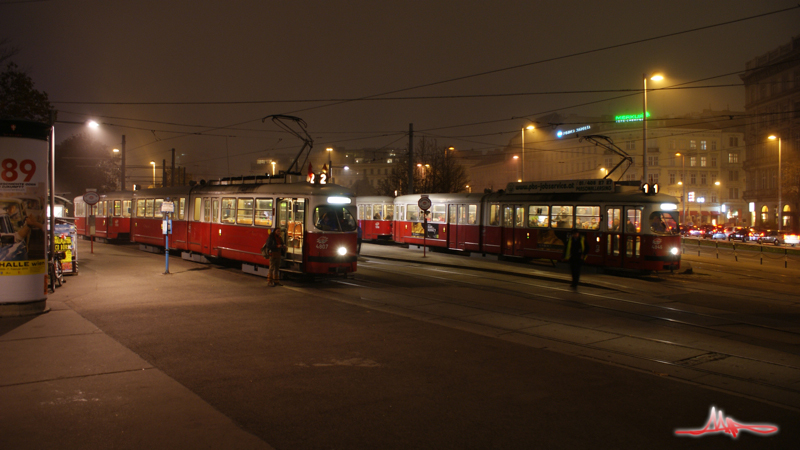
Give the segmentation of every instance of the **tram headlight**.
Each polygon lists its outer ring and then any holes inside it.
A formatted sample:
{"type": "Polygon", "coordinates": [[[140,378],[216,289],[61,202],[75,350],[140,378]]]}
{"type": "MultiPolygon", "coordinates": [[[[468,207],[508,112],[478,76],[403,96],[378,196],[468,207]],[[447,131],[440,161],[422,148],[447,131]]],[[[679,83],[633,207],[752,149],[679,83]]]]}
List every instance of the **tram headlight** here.
{"type": "Polygon", "coordinates": [[[337,249],[337,253],[341,256],[345,256],[347,254],[347,250],[346,247],[341,247],[337,249]]]}
{"type": "Polygon", "coordinates": [[[679,249],[677,247],[673,247],[670,251],[671,254],[673,255],[677,255],[679,253],[679,249]]]}

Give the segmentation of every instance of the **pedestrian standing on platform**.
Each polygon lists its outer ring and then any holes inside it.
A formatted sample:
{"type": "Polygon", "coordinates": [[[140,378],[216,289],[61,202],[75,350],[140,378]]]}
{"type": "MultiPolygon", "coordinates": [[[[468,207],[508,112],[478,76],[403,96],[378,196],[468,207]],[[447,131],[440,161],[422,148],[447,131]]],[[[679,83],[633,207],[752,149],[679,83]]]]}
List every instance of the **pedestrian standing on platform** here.
{"type": "Polygon", "coordinates": [[[571,288],[577,289],[580,277],[581,267],[587,255],[585,241],[585,237],[580,234],[577,230],[574,230],[567,242],[565,249],[564,259],[569,262],[572,278],[571,288]]]}
{"type": "Polygon", "coordinates": [[[280,229],[276,227],[270,234],[267,241],[266,246],[269,258],[268,279],[268,287],[283,286],[279,281],[279,270],[281,262],[282,253],[286,248],[280,233],[280,229]]]}
{"type": "Polygon", "coordinates": [[[357,227],[357,255],[360,255],[361,248],[362,242],[362,230],[359,224],[357,227]]]}

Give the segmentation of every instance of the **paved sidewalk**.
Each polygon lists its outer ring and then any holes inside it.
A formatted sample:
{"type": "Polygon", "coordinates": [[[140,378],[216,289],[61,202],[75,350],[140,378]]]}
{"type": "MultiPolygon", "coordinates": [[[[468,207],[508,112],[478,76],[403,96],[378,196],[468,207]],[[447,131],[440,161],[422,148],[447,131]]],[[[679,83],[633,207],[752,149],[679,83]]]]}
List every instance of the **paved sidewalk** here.
{"type": "MultiPolygon", "coordinates": [[[[269,445],[245,431],[190,391],[99,330],[91,323],[60,301],[48,299],[49,312],[37,316],[0,319],[0,448],[5,449],[236,449],[272,449],[269,445]]],[[[60,289],[69,289],[70,283],[60,289]]]]}

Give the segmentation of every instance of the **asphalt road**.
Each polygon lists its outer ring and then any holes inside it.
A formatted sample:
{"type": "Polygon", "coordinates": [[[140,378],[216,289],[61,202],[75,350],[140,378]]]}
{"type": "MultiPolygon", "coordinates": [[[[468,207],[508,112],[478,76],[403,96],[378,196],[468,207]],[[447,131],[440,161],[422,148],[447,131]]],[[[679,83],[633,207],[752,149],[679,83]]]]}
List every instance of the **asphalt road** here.
{"type": "MultiPolygon", "coordinates": [[[[423,306],[455,289],[451,281],[418,275],[400,266],[391,268],[394,274],[369,269],[369,257],[364,257],[357,277],[345,282],[285,282],[286,287],[268,288],[264,279],[219,266],[204,266],[171,258],[171,275],[163,275],[164,257],[140,252],[129,246],[96,245],[93,256],[81,242],[81,273],[53,294],[115,340],[194,393],[245,430],[277,449],[540,448],[731,448],[797,448],[800,413],[791,409],[719,389],[673,378],[662,373],[636,369],[563,352],[555,345],[504,339],[441,319],[441,311],[413,312],[364,306],[365,283],[380,283],[387,300],[395,294],[416,299],[423,306]],[[780,433],[764,436],[743,432],[734,443],[726,434],[710,434],[699,437],[677,437],[674,430],[704,428],[712,406],[741,422],[779,425],[780,433]]],[[[526,302],[500,290],[463,288],[463,294],[486,302],[494,296],[505,301],[526,302]]],[[[564,287],[561,278],[553,279],[553,287],[564,287]]],[[[577,317],[585,307],[579,305],[571,310],[577,317]]],[[[415,263],[409,266],[423,272],[429,270],[415,263]]]]}

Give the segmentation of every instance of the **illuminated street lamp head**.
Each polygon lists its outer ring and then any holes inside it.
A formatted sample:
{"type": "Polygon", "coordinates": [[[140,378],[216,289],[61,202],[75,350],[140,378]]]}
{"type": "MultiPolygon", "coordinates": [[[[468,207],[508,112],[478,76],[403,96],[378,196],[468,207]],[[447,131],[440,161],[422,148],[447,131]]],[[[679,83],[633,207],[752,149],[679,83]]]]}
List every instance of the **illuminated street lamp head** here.
{"type": "Polygon", "coordinates": [[[154,166],[155,166],[156,162],[155,164],[155,161],[151,161],[150,164],[154,166]]]}
{"type": "Polygon", "coordinates": [[[95,121],[93,120],[91,120],[87,122],[87,126],[92,129],[96,129],[99,128],[99,124],[95,121]]]}
{"type": "Polygon", "coordinates": [[[716,181],[714,184],[717,186],[720,186],[721,185],[720,181],[716,181]]]}
{"type": "Polygon", "coordinates": [[[770,140],[775,140],[779,138],[775,135],[771,135],[767,138],[770,140]]]}
{"type": "Polygon", "coordinates": [[[519,157],[518,155],[514,155],[513,158],[514,159],[516,160],[520,158],[519,157]]]}
{"type": "Polygon", "coordinates": [[[112,150],[114,153],[118,153],[121,151],[117,148],[113,148],[112,150]]]}
{"type": "Polygon", "coordinates": [[[675,155],[676,156],[680,157],[681,156],[683,155],[679,152],[676,152],[675,155]]]}
{"type": "Polygon", "coordinates": [[[529,125],[525,128],[528,130],[533,130],[536,128],[532,125],[529,125]]]}
{"type": "Polygon", "coordinates": [[[422,167],[422,165],[423,164],[419,163],[418,162],[417,167],[422,167]]]}
{"type": "Polygon", "coordinates": [[[333,148],[329,148],[331,147],[327,148],[326,147],[326,151],[331,152],[333,151],[333,148]]]}
{"type": "Polygon", "coordinates": [[[664,77],[660,74],[655,74],[650,77],[650,80],[655,81],[662,81],[664,77]]]}

